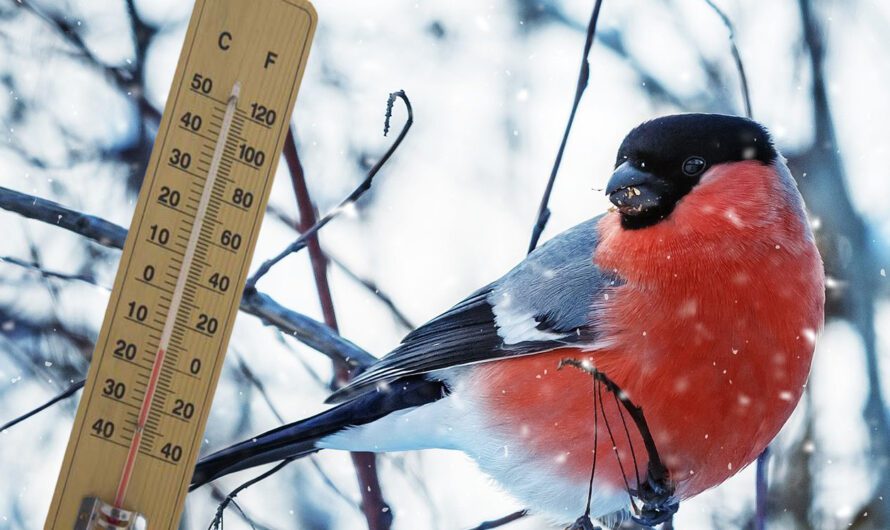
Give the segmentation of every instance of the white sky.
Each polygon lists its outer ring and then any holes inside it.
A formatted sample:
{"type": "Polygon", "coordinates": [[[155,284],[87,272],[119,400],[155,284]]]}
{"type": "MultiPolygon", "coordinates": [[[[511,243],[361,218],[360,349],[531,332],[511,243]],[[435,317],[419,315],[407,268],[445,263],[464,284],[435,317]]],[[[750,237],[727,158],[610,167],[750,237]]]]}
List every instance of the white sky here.
{"type": "MultiPolygon", "coordinates": [[[[311,191],[322,212],[333,206],[362,178],[354,153],[381,154],[390,141],[380,135],[386,95],[404,88],[415,107],[416,126],[353,216],[340,218],[322,231],[323,245],[358,272],[374,279],[416,322],[423,322],[506,271],[523,256],[536,210],[571,104],[584,34],[555,23],[526,32],[513,2],[316,1],[320,23],[294,117],[311,191]],[[437,41],[428,28],[437,21],[446,31],[437,41]]],[[[0,122],[0,184],[50,199],[128,226],[133,204],[125,194],[123,168],[88,161],[71,168],[35,169],[2,144],[21,145],[60,164],[67,153],[60,130],[71,129],[81,137],[77,150],[114,147],[134,134],[133,109],[127,99],[69,56],[32,16],[26,23],[1,24],[0,73],[14,72],[18,90],[0,93],[0,120],[20,100],[44,109],[14,129],[0,122]]],[[[821,2],[827,26],[830,97],[852,196],[885,252],[890,235],[890,179],[887,174],[890,67],[886,59],[890,4],[877,0],[821,2]]],[[[647,98],[632,68],[597,42],[593,49],[590,85],[580,107],[551,202],[553,214],[545,238],[604,210],[609,205],[601,193],[622,136],[640,121],[678,110],[647,98]]],[[[870,474],[862,459],[866,433],[860,419],[864,379],[860,339],[847,324],[830,324],[820,342],[812,380],[816,422],[815,459],[831,470],[817,488],[827,527],[844,520],[869,493],[870,474]]],[[[604,2],[600,32],[619,31],[642,67],[683,98],[709,93],[698,53],[717,61],[727,83],[720,89],[738,112],[738,89],[724,28],[702,0],[628,0],[604,2]]],[[[748,72],[755,116],[771,129],[782,149],[795,150],[811,140],[808,66],[797,53],[800,43],[797,3],[792,0],[726,1],[719,2],[736,22],[739,44],[748,72]]],[[[385,492],[396,511],[396,529],[423,528],[462,529],[521,508],[459,454],[435,451],[380,459],[385,492]],[[424,478],[429,497],[398,465],[424,478]]],[[[41,525],[61,460],[73,412],[74,400],[0,435],[0,471],[19,480],[0,481],[0,528],[22,517],[30,528],[41,525]],[[12,513],[14,497],[27,512],[12,513]]],[[[228,359],[237,350],[265,382],[277,406],[289,421],[322,409],[323,392],[307,374],[304,362],[327,377],[329,364],[323,356],[292,342],[299,358],[251,316],[239,316],[228,359]]],[[[293,511],[329,511],[331,528],[361,528],[361,516],[329,493],[309,464],[301,463],[238,497],[245,509],[276,528],[299,527],[293,511]]],[[[54,311],[64,320],[99,329],[108,291],[88,286],[63,284],[55,301],[37,281],[27,289],[7,280],[33,276],[0,262],[0,300],[31,316],[54,311]]],[[[405,333],[381,305],[334,268],[330,274],[342,334],[377,355],[385,354],[405,333]]],[[[40,246],[45,268],[74,272],[90,260],[77,236],[0,211],[0,254],[29,259],[29,241],[40,246]]],[[[147,96],[158,106],[166,99],[190,9],[183,1],[138,1],[142,16],[164,28],[149,50],[147,96]]],[[[83,24],[86,44],[104,61],[123,66],[133,55],[121,4],[106,0],[61,5],[83,24]]],[[[754,469],[746,469],[724,485],[682,505],[677,528],[703,528],[751,509],[754,469]]],[[[306,256],[288,258],[261,282],[282,304],[321,319],[306,256]]],[[[51,396],[51,388],[3,357],[9,342],[0,340],[0,422],[51,396]]],[[[237,388],[227,380],[220,388],[210,420],[207,445],[217,449],[232,440],[237,388]]],[[[268,217],[260,236],[255,263],[275,253],[294,237],[291,229],[268,217]]],[[[318,461],[343,491],[357,499],[354,473],[345,455],[322,454],[318,461]]],[[[890,381],[890,305],[884,303],[877,314],[885,381],[890,381]]],[[[190,496],[188,516],[194,527],[206,526],[214,506],[206,492],[190,496]]],[[[270,202],[285,211],[296,211],[283,163],[270,202]]],[[[277,425],[263,402],[253,395],[249,430],[256,433],[277,425]]],[[[575,24],[585,26],[592,2],[564,2],[562,8],[575,24]]],[[[100,284],[111,285],[118,255],[96,265],[100,284]]],[[[778,446],[800,433],[800,421],[791,421],[778,446]]],[[[541,528],[544,522],[531,517],[508,528],[541,528]]],[[[226,518],[227,528],[245,528],[234,512],[226,518]]],[[[223,480],[226,490],[255,472],[223,480]]],[[[397,104],[394,125],[405,117],[397,104]]]]}

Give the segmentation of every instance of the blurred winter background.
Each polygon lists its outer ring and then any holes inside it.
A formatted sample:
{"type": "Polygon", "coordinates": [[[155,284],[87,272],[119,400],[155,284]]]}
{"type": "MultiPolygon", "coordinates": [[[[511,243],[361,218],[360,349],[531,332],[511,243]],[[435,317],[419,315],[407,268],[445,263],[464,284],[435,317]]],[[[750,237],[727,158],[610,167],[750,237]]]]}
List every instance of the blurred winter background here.
{"type": "MultiPolygon", "coordinates": [[[[328,271],[341,334],[378,356],[387,352],[408,330],[378,298],[345,271],[374,281],[414,323],[422,323],[523,258],[538,204],[570,109],[591,2],[520,0],[425,2],[391,0],[370,2],[317,0],[320,22],[294,117],[296,137],[312,197],[321,213],[329,210],[354,187],[390,142],[380,134],[386,94],[404,88],[415,106],[416,122],[406,141],[354,209],[322,230],[322,246],[337,263],[328,271]]],[[[715,0],[731,18],[748,76],[754,116],[770,128],[808,200],[830,279],[828,318],[804,401],[774,445],[769,503],[770,528],[890,528],[890,432],[885,397],[890,390],[890,177],[886,168],[890,154],[890,61],[890,3],[883,0],[715,0]]],[[[54,201],[127,227],[186,29],[191,3],[177,0],[1,1],[0,6],[0,185],[54,201]]],[[[681,111],[744,112],[726,26],[704,0],[605,0],[593,52],[590,85],[580,107],[551,202],[553,214],[544,239],[608,207],[602,193],[619,141],[630,128],[648,118],[681,111]]],[[[85,374],[120,254],[64,230],[0,210],[0,424],[48,399],[85,374]],[[65,273],[81,279],[50,278],[40,270],[65,273]]],[[[326,357],[241,312],[205,437],[207,451],[278,425],[267,399],[288,422],[322,409],[332,366],[326,357]]],[[[465,529],[521,509],[459,453],[431,451],[378,457],[383,494],[395,513],[394,529],[465,529]]],[[[346,454],[324,454],[296,463],[238,496],[246,517],[230,510],[226,527],[302,528],[365,528],[354,468],[346,454]]],[[[0,528],[38,528],[43,522],[80,394],[0,435],[0,528]]],[[[675,528],[751,528],[754,492],[753,465],[723,485],[681,506],[675,528]]],[[[278,265],[258,286],[292,309],[322,320],[308,256],[305,252],[278,265]]],[[[287,168],[282,162],[255,257],[255,265],[294,239],[297,210],[287,168]]],[[[208,487],[189,496],[183,528],[206,528],[217,502],[208,487]]],[[[252,470],[220,481],[224,492],[257,473],[252,470]]],[[[544,520],[528,516],[508,528],[546,528],[544,520]]],[[[405,118],[397,105],[395,127],[405,118]]]]}

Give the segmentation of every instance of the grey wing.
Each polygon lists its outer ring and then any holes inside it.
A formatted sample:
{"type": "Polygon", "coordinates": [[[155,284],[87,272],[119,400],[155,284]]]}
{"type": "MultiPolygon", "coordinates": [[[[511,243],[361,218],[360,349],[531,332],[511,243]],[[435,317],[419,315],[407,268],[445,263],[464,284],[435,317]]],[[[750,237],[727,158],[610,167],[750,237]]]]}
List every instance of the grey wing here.
{"type": "Polygon", "coordinates": [[[379,384],[410,376],[458,366],[542,352],[564,346],[592,343],[596,339],[597,331],[590,317],[594,301],[602,298],[605,289],[618,283],[619,279],[600,270],[593,262],[593,255],[598,241],[597,224],[601,217],[596,217],[563,232],[540,247],[502,278],[477,291],[449,310],[407,335],[398,347],[358,376],[348,385],[331,395],[327,402],[338,402],[368,390],[379,384]]]}

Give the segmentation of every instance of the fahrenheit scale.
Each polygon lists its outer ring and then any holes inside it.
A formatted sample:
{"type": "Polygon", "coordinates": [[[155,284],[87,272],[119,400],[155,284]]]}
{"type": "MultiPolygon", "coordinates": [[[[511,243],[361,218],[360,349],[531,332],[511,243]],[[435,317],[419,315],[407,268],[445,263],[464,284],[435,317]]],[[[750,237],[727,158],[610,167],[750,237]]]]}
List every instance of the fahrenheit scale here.
{"type": "Polygon", "coordinates": [[[197,0],[131,225],[45,526],[49,529],[133,528],[172,529],[177,528],[264,212],[316,25],[316,13],[307,0],[197,0]]]}

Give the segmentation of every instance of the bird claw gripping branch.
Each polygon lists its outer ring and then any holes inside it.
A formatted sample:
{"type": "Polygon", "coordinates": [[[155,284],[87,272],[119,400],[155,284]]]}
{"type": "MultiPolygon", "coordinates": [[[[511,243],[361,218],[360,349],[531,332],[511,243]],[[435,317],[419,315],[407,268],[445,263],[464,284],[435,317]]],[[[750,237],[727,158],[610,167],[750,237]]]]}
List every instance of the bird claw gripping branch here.
{"type": "MultiPolygon", "coordinates": [[[[661,460],[644,415],[642,409],[633,403],[615,382],[611,380],[606,374],[594,368],[590,363],[567,357],[559,363],[558,369],[571,366],[587,373],[597,382],[601,383],[618,398],[619,403],[627,410],[643,439],[648,456],[647,474],[646,481],[638,484],[638,488],[628,490],[631,497],[642,501],[641,507],[632,501],[634,514],[630,515],[632,520],[641,526],[652,527],[667,521],[679,510],[679,503],[674,496],[675,487],[671,480],[667,469],[661,460]]],[[[593,527],[587,514],[578,518],[568,530],[585,530],[593,527]]]]}
{"type": "Polygon", "coordinates": [[[652,469],[651,464],[647,473],[647,480],[633,493],[635,497],[643,501],[642,506],[638,508],[638,513],[631,517],[633,521],[642,526],[652,527],[670,520],[679,508],[679,503],[674,497],[674,487],[665,474],[652,469]]]}
{"type": "Polygon", "coordinates": [[[600,528],[593,525],[592,521],[589,516],[590,515],[585,514],[580,517],[570,526],[565,529],[568,530],[600,530],[600,528]]]}

